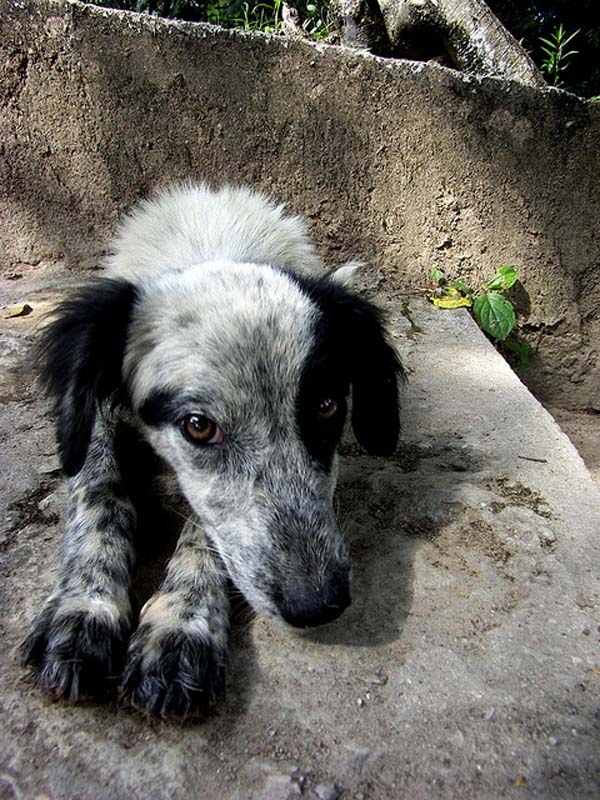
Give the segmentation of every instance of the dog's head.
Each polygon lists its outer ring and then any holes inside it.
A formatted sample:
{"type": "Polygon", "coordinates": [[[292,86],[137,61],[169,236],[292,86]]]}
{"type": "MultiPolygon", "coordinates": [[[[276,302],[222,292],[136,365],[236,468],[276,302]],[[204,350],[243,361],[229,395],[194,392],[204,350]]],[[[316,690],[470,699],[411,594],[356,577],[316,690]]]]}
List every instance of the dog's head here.
{"type": "Polygon", "coordinates": [[[398,379],[403,374],[398,358],[386,338],[379,310],[344,287],[334,272],[315,279],[300,278],[271,267],[221,262],[180,273],[171,273],[144,286],[105,278],[83,289],[59,308],[57,319],[48,327],[42,346],[45,382],[56,398],[59,449],[64,470],[71,476],[83,467],[98,405],[109,401],[128,404],[146,439],[175,472],[184,494],[204,526],[234,582],[256,610],[300,627],[334,620],[349,603],[349,555],[331,506],[336,477],[336,453],[351,393],[353,429],[358,440],[371,454],[392,454],[398,439],[398,379]]]}

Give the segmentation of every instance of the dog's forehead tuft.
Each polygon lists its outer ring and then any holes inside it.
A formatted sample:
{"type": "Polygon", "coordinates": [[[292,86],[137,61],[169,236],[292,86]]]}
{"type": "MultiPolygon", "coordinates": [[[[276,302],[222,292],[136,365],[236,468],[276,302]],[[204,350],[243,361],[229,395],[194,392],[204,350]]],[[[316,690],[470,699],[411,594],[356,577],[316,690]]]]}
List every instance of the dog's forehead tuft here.
{"type": "Polygon", "coordinates": [[[143,287],[130,329],[124,368],[134,403],[139,403],[159,385],[180,387],[186,391],[205,387],[208,379],[217,386],[227,384],[225,391],[250,392],[260,380],[265,391],[267,382],[272,392],[285,384],[299,379],[305,361],[311,350],[320,313],[316,305],[290,276],[275,268],[246,264],[215,262],[181,273],[168,275],[163,279],[143,287]]]}

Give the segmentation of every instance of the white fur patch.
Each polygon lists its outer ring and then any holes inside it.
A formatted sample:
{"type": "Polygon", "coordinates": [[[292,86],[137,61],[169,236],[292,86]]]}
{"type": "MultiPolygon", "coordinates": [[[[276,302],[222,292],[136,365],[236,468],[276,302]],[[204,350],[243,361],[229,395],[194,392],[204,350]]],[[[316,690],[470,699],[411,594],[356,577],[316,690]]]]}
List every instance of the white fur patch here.
{"type": "Polygon", "coordinates": [[[185,184],[165,190],[156,198],[143,202],[122,224],[112,244],[112,254],[105,261],[108,276],[128,279],[134,282],[173,270],[184,270],[202,263],[218,260],[273,265],[302,274],[320,273],[323,265],[307,233],[304,221],[297,217],[285,216],[281,205],[277,206],[262,195],[249,189],[227,186],[215,192],[204,184],[185,184]]]}

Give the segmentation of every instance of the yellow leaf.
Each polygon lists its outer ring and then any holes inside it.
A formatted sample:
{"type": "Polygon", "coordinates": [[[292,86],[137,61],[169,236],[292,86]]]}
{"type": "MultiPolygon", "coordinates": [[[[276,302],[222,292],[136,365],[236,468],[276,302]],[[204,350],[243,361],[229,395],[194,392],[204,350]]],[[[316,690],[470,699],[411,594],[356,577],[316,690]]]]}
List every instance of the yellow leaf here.
{"type": "Polygon", "coordinates": [[[25,316],[32,312],[33,308],[28,304],[17,306],[7,309],[8,313],[6,314],[5,318],[13,318],[25,316]]]}
{"type": "Polygon", "coordinates": [[[463,307],[469,307],[473,304],[468,297],[464,297],[456,288],[451,287],[444,290],[443,295],[433,294],[430,297],[431,300],[437,307],[445,309],[453,309],[463,307]]]}

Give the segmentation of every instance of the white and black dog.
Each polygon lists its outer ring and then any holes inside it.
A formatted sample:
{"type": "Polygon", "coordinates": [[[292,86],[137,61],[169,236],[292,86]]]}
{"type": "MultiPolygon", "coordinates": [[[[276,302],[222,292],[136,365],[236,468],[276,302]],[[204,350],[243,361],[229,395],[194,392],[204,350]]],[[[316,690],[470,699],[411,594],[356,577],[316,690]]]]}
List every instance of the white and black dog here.
{"type": "Polygon", "coordinates": [[[41,343],[43,381],[55,399],[58,443],[63,470],[69,478],[69,502],[59,583],[34,622],[24,646],[23,662],[31,667],[39,684],[56,696],[76,700],[120,683],[123,700],[158,716],[204,712],[222,684],[227,652],[230,580],[258,613],[300,628],[333,621],[349,604],[350,555],[331,506],[337,471],[336,449],[342,432],[350,389],[352,426],[358,440],[370,454],[392,454],[398,439],[398,382],[404,376],[398,357],[387,339],[378,309],[346,288],[353,265],[326,273],[302,223],[252,191],[228,187],[216,192],[203,185],[185,185],[143,203],[120,227],[103,276],[61,304],[41,343]],[[186,521],[160,587],[135,620],[130,593],[137,511],[130,493],[119,438],[124,427],[132,425],[173,472],[196,517],[186,521]]]}

